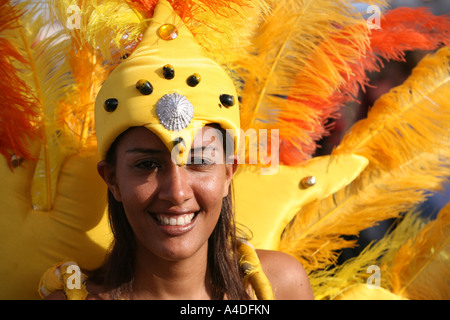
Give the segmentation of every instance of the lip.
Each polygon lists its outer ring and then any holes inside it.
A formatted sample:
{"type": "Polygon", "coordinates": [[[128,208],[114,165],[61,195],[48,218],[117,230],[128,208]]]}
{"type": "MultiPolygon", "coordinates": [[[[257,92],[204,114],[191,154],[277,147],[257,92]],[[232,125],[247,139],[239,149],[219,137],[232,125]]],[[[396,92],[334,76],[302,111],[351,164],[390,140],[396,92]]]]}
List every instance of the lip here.
{"type": "Polygon", "coordinates": [[[192,230],[195,226],[197,222],[200,211],[193,212],[194,216],[190,222],[184,225],[165,225],[160,223],[157,217],[159,215],[163,215],[170,218],[177,219],[181,216],[187,215],[190,213],[184,213],[178,212],[177,214],[169,213],[160,214],[158,213],[150,213],[151,216],[156,226],[164,233],[169,236],[179,236],[184,234],[192,230]]]}

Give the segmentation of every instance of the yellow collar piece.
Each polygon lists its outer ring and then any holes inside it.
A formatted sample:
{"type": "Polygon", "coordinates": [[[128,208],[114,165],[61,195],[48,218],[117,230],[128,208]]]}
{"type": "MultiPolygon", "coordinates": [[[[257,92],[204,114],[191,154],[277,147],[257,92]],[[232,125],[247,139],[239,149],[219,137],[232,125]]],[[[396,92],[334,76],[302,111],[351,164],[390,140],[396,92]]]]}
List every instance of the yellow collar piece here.
{"type": "Polygon", "coordinates": [[[239,109],[237,93],[232,79],[220,66],[205,55],[202,48],[196,41],[191,33],[167,1],[161,0],[156,7],[149,27],[135,51],[113,71],[103,85],[97,97],[95,111],[97,140],[100,156],[104,159],[108,150],[118,135],[131,127],[144,126],[157,135],[173,155],[173,148],[178,145],[178,164],[185,164],[195,134],[205,125],[211,123],[219,123],[222,128],[235,130],[235,141],[239,141],[239,109]]]}

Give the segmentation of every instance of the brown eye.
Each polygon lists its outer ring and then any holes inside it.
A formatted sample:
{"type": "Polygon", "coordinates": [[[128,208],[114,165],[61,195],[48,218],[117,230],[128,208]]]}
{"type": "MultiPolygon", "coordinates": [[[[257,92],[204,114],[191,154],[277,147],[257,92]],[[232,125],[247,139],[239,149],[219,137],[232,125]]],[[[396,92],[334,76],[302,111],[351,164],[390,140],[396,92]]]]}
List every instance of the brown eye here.
{"type": "Polygon", "coordinates": [[[201,76],[199,74],[195,73],[194,74],[188,77],[187,80],[187,84],[192,87],[193,87],[197,86],[200,82],[201,80],[201,76]]]}
{"type": "Polygon", "coordinates": [[[175,74],[174,67],[172,65],[168,64],[163,67],[163,74],[164,78],[170,80],[174,78],[175,74]]]}

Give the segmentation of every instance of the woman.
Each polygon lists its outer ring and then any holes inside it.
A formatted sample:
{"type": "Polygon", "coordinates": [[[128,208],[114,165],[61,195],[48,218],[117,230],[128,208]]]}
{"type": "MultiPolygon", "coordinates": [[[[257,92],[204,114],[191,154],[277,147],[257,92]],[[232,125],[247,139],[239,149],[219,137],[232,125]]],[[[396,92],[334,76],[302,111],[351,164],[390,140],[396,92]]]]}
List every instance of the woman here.
{"type": "MultiPolygon", "coordinates": [[[[243,239],[237,235],[232,208],[231,180],[237,167],[233,159],[239,146],[239,109],[234,83],[221,67],[205,55],[183,23],[166,1],[160,1],[156,7],[152,21],[141,42],[131,55],[115,69],[104,83],[96,99],[96,125],[97,143],[102,160],[98,165],[98,172],[108,186],[110,220],[115,238],[111,253],[103,268],[90,277],[87,285],[88,299],[248,299],[262,296],[252,294],[261,291],[258,284],[252,286],[245,280],[254,272],[264,281],[266,275],[276,299],[312,299],[312,291],[305,271],[296,259],[280,252],[257,251],[257,257],[239,250],[243,239]],[[235,129],[236,136],[226,138],[225,130],[235,129]],[[232,150],[226,150],[226,146],[233,146],[232,150]]],[[[63,298],[63,292],[52,293],[48,298],[63,298]]]]}
{"type": "MultiPolygon", "coordinates": [[[[110,215],[115,241],[109,260],[87,286],[89,294],[88,299],[243,299],[254,298],[251,286],[244,283],[237,250],[238,243],[231,204],[231,180],[237,166],[226,159],[234,155],[225,154],[223,137],[224,131],[208,125],[199,132],[194,140],[188,165],[180,166],[175,163],[166,147],[156,135],[144,127],[133,127],[123,133],[113,144],[106,159],[98,163],[98,172],[108,185],[110,215]],[[206,136],[214,139],[201,139],[206,136]],[[225,161],[216,161],[219,157],[225,161]]],[[[305,271],[297,260],[281,252],[256,250],[263,270],[270,282],[276,299],[313,299],[312,291],[305,271]]],[[[46,299],[64,298],[64,292],[55,292],[46,299]]]]}

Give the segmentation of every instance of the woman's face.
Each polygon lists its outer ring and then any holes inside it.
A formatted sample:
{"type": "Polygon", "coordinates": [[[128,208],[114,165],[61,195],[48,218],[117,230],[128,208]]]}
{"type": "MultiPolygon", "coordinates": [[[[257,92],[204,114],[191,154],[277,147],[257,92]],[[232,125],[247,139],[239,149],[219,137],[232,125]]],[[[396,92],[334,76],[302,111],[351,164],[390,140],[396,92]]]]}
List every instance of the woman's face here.
{"type": "Polygon", "coordinates": [[[135,234],[139,249],[145,249],[155,256],[168,260],[177,260],[190,257],[202,249],[206,250],[208,239],[214,229],[220,214],[223,197],[227,196],[231,179],[235,169],[233,165],[224,162],[222,138],[220,131],[206,125],[195,138],[190,153],[190,163],[179,167],[171,158],[171,154],[159,138],[145,127],[132,128],[123,135],[117,145],[116,154],[116,164],[114,168],[102,161],[98,166],[100,175],[104,178],[117,201],[122,202],[129,222],[135,234]]]}

